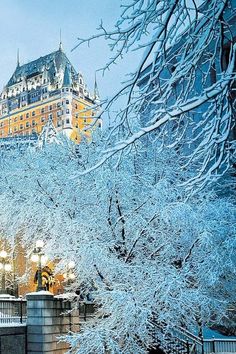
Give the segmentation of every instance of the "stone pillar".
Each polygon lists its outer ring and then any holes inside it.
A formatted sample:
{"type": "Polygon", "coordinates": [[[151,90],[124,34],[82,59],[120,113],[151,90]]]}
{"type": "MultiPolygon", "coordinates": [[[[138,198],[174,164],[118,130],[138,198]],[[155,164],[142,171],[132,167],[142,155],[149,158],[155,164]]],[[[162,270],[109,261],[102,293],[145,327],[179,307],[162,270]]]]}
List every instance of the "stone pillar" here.
{"type": "Polygon", "coordinates": [[[67,313],[71,306],[70,302],[56,298],[49,292],[42,291],[42,292],[27,294],[27,354],[62,354],[66,353],[69,348],[68,344],[59,341],[59,336],[66,334],[70,331],[78,331],[79,325],[79,317],[77,309],[71,313],[67,313]]]}

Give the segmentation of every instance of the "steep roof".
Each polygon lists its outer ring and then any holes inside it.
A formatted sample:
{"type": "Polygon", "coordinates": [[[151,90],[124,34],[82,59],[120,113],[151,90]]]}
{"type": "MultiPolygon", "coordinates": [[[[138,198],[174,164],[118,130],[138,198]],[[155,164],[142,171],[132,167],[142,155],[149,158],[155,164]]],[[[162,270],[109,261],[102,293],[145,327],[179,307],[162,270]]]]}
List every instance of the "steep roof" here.
{"type": "Polygon", "coordinates": [[[60,69],[64,71],[68,64],[71,68],[72,75],[76,75],[76,72],[69,60],[63,51],[60,49],[47,55],[46,55],[28,63],[21,66],[18,65],[15,70],[15,71],[10,79],[7,84],[7,87],[11,86],[19,82],[24,78],[32,77],[43,72],[45,68],[50,71],[53,70],[59,71],[60,69]]]}
{"type": "Polygon", "coordinates": [[[66,87],[70,87],[72,84],[71,76],[71,72],[69,64],[68,65],[67,63],[64,71],[63,86],[66,87]]]}

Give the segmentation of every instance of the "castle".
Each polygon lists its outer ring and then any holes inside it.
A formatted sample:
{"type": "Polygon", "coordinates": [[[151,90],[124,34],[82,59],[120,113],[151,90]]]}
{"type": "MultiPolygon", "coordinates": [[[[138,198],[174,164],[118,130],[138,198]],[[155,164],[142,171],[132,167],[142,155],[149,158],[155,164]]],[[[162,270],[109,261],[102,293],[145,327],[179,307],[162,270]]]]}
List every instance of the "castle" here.
{"type": "Polygon", "coordinates": [[[61,41],[58,51],[56,51],[39,58],[24,65],[20,65],[18,53],[17,60],[17,66],[12,76],[3,90],[0,97],[0,140],[11,140],[18,137],[19,139],[36,138],[43,134],[43,130],[46,125],[52,125],[57,132],[63,132],[75,142],[79,143],[83,135],[90,137],[92,129],[102,123],[95,120],[99,99],[98,91],[96,83],[93,96],[89,93],[81,73],[77,73],[73,66],[65,54],[62,47],[61,41]]]}

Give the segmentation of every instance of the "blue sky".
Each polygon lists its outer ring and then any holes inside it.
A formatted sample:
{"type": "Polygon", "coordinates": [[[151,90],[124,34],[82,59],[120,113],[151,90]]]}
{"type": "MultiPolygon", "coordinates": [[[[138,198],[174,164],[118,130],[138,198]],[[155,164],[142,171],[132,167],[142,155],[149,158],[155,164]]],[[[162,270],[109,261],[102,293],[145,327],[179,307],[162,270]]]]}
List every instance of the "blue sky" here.
{"type": "MultiPolygon", "coordinates": [[[[121,10],[120,7],[122,0],[1,0],[0,5],[0,41],[1,45],[0,66],[0,90],[4,86],[14,71],[16,64],[16,59],[17,47],[20,51],[20,59],[21,65],[53,51],[58,48],[60,27],[62,31],[62,40],[64,49],[75,68],[83,73],[85,79],[90,89],[93,87],[95,70],[103,66],[109,57],[110,53],[107,45],[104,40],[99,40],[91,44],[90,47],[84,45],[73,52],[70,51],[77,43],[77,37],[87,37],[95,33],[101,19],[108,28],[112,27],[121,10]]],[[[111,94],[118,88],[126,73],[132,68],[133,61],[128,58],[115,67],[103,77],[98,74],[98,82],[100,90],[100,95],[104,97],[111,94]]]]}

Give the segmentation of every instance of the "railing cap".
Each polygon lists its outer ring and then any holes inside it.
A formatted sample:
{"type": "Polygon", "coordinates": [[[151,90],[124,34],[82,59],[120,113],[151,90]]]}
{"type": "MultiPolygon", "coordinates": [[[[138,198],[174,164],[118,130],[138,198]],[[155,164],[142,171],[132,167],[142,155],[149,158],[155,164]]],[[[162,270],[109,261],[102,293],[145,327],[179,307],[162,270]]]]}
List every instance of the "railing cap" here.
{"type": "Polygon", "coordinates": [[[29,300],[49,300],[54,299],[54,295],[51,292],[47,291],[40,291],[36,292],[33,292],[26,294],[26,299],[29,300]]]}

